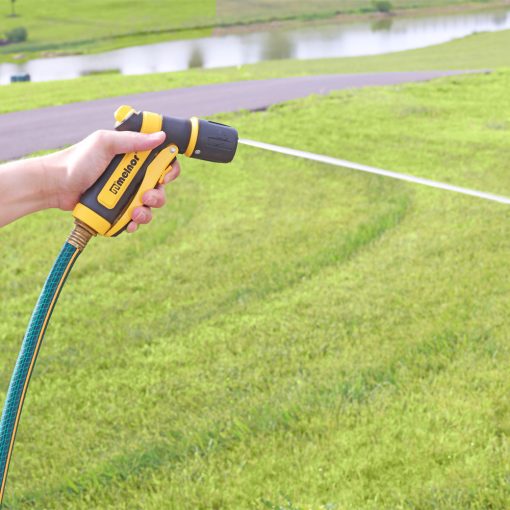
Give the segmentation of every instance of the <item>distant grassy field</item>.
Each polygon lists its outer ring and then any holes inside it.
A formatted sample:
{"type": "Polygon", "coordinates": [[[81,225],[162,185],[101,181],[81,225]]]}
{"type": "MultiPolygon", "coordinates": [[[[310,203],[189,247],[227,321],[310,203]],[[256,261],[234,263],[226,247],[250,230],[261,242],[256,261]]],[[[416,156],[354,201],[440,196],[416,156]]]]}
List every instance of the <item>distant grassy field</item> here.
{"type": "Polygon", "coordinates": [[[503,67],[510,67],[510,30],[498,32],[477,34],[447,43],[426,48],[376,56],[302,61],[294,60],[268,61],[257,64],[233,68],[202,70],[134,76],[126,76],[109,74],[85,77],[73,80],[36,83],[23,83],[0,87],[0,113],[21,110],[133,93],[162,90],[174,88],[241,80],[272,78],[313,74],[374,72],[417,70],[452,69],[495,69],[503,67]]]}
{"type": "MultiPolygon", "coordinates": [[[[207,35],[217,25],[231,25],[287,19],[307,19],[322,18],[344,13],[372,13],[376,10],[371,0],[316,0],[312,3],[298,0],[260,0],[247,2],[206,0],[188,0],[184,2],[171,1],[159,2],[151,0],[86,0],[42,2],[35,0],[24,0],[15,2],[17,17],[9,17],[11,12],[11,2],[5,0],[0,6],[0,35],[16,27],[23,26],[28,29],[28,41],[0,47],[0,61],[19,61],[55,53],[85,53],[103,51],[134,45],[145,44],[180,38],[190,38],[207,35]]],[[[506,0],[476,0],[469,2],[458,0],[396,0],[391,3],[399,9],[447,8],[451,6],[482,7],[502,5],[506,0]]]]}
{"type": "MultiPolygon", "coordinates": [[[[507,509],[510,503],[510,402],[508,323],[510,224],[506,206],[262,152],[242,147],[234,164],[220,168],[196,161],[183,161],[183,176],[170,187],[170,205],[157,213],[154,223],[133,236],[94,240],[76,265],[49,328],[27,400],[11,471],[6,509],[270,509],[274,510],[507,509]]],[[[288,103],[260,113],[240,113],[219,118],[236,126],[243,135],[503,194],[510,194],[508,164],[510,71],[489,75],[466,76],[420,84],[349,91],[288,103]]],[[[0,389],[4,393],[27,321],[45,275],[71,225],[71,215],[53,211],[26,218],[0,231],[1,356],[0,389]]]]}
{"type": "Polygon", "coordinates": [[[168,32],[185,27],[210,26],[214,24],[216,11],[215,0],[188,0],[184,2],[169,1],[163,2],[128,0],[90,0],[41,2],[34,0],[18,0],[15,5],[18,17],[9,17],[11,10],[11,2],[3,1],[0,9],[1,29],[6,31],[18,26],[24,26],[28,29],[29,40],[25,43],[0,47],[0,54],[62,49],[76,51],[92,49],[103,44],[108,44],[107,40],[121,36],[130,36],[164,30],[168,32]]]}

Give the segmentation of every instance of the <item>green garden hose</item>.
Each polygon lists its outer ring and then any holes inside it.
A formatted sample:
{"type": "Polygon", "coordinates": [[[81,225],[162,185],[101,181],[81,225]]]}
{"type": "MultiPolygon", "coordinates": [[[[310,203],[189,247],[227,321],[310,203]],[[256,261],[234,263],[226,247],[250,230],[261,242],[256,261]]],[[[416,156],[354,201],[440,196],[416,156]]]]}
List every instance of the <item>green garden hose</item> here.
{"type": "Polygon", "coordinates": [[[2,504],[8,471],[21,414],[29,383],[42,342],[47,327],[58,298],[68,276],[76,260],[90,238],[94,234],[81,225],[77,225],[72,234],[62,248],[48,276],[30,319],[10,383],[0,422],[0,508],[2,504]]]}

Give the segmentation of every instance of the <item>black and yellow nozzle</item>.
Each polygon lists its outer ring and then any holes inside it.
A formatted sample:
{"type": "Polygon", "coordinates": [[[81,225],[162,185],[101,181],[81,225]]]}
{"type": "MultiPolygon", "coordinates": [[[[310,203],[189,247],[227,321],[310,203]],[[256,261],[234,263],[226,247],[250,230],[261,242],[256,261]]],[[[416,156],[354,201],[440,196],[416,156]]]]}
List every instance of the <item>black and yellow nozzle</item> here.
{"type": "Polygon", "coordinates": [[[122,105],[115,113],[116,124],[115,129],[119,131],[135,131],[144,133],[165,132],[167,137],[162,144],[151,151],[139,152],[117,155],[110,163],[102,175],[82,196],[73,213],[77,221],[77,228],[68,242],[79,243],[82,250],[83,239],[98,234],[109,237],[117,236],[126,229],[134,209],[142,204],[142,197],[145,192],[163,181],[177,155],[182,154],[189,157],[219,163],[231,162],[237,149],[238,135],[235,129],[225,125],[196,118],[186,119],[170,117],[146,111],[138,112],[128,105],[122,105]],[[73,237],[82,237],[76,241],[73,237]]]}

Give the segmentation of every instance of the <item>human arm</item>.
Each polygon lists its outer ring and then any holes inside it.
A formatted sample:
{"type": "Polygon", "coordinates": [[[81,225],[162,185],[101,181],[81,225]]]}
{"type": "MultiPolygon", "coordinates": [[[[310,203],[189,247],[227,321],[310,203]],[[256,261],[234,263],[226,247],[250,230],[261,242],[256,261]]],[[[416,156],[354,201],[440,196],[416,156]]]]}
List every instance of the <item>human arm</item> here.
{"type": "MultiPolygon", "coordinates": [[[[161,144],[165,137],[165,133],[144,134],[133,132],[123,132],[100,130],[92,134],[80,142],[66,149],[48,155],[6,163],[0,166],[0,227],[30,213],[49,208],[59,208],[66,211],[73,209],[82,193],[94,183],[114,156],[121,153],[149,150],[161,144]]],[[[144,206],[135,209],[127,229],[128,232],[134,232],[140,224],[148,223],[152,217],[151,207],[162,207],[165,202],[164,186],[158,186],[157,188],[146,192],[143,197],[144,206]]],[[[180,171],[178,163],[174,161],[172,171],[165,176],[165,184],[176,178],[180,171]]]]}

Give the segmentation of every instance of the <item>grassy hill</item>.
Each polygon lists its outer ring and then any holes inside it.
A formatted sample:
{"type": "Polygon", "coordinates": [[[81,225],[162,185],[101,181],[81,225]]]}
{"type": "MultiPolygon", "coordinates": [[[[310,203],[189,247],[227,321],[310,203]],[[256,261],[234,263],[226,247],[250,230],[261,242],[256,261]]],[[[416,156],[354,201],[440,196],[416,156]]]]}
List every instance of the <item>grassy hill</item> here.
{"type": "Polygon", "coordinates": [[[28,52],[47,49],[52,50],[58,49],[79,51],[81,46],[85,48],[92,46],[96,46],[110,39],[163,30],[169,32],[184,28],[214,25],[216,10],[214,0],[188,0],[184,2],[169,1],[163,2],[128,0],[91,0],[40,2],[33,0],[19,0],[15,3],[17,16],[10,18],[11,2],[3,1],[0,9],[1,23],[0,28],[6,31],[21,25],[27,28],[29,37],[26,43],[1,48],[1,53],[28,52]]]}
{"type": "MultiPolygon", "coordinates": [[[[259,509],[290,510],[507,508],[510,500],[508,451],[510,434],[508,318],[510,226],[506,206],[262,152],[242,146],[233,165],[221,167],[185,160],[181,177],[170,187],[170,205],[157,213],[154,223],[133,236],[94,240],[78,262],[49,327],[24,412],[11,471],[6,508],[85,509],[259,509]]],[[[503,194],[510,194],[508,167],[510,72],[501,71],[488,75],[464,76],[421,84],[341,92],[276,106],[265,112],[220,116],[246,136],[503,194]]],[[[0,230],[0,293],[2,297],[0,388],[4,393],[29,315],[49,266],[72,225],[70,215],[52,210],[27,218],[0,230]]]]}

